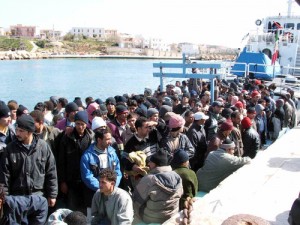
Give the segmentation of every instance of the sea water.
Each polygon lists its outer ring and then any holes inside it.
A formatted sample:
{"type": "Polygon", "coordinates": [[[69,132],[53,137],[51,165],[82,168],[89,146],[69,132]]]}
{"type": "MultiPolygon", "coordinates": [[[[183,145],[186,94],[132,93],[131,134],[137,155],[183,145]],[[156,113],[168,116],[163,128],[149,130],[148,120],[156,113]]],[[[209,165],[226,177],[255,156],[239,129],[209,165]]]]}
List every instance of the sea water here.
{"type": "MultiPolygon", "coordinates": [[[[121,95],[125,93],[132,94],[139,94],[143,93],[145,87],[148,87],[155,91],[160,83],[160,78],[153,78],[153,72],[159,72],[159,69],[153,67],[153,63],[162,62],[167,62],[180,63],[182,60],[165,60],[131,59],[79,59],[54,59],[30,60],[0,61],[0,76],[1,80],[0,93],[0,100],[7,101],[13,99],[27,107],[28,109],[33,110],[34,105],[38,102],[48,101],[50,96],[66,97],[71,102],[76,97],[81,97],[83,102],[86,97],[90,96],[94,98],[99,98],[103,100],[110,96],[121,95]]],[[[175,83],[175,79],[164,80],[164,85],[168,83],[175,83]]]]}

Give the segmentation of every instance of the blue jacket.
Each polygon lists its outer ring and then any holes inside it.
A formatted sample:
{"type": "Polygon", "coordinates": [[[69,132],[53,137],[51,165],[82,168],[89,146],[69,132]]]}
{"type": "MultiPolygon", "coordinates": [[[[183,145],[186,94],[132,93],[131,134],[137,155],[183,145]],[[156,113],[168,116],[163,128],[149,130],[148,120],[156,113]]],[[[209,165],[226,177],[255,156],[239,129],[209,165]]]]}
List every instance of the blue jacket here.
{"type": "MultiPolygon", "coordinates": [[[[81,178],[85,185],[90,189],[96,192],[99,188],[99,174],[101,167],[97,152],[94,149],[95,144],[91,144],[87,150],[84,153],[81,158],[80,164],[81,178]]],[[[119,186],[122,175],[120,168],[120,163],[117,155],[115,149],[110,146],[109,146],[107,150],[108,160],[108,164],[111,169],[115,170],[116,174],[117,172],[117,177],[116,186],[119,186]]]]}

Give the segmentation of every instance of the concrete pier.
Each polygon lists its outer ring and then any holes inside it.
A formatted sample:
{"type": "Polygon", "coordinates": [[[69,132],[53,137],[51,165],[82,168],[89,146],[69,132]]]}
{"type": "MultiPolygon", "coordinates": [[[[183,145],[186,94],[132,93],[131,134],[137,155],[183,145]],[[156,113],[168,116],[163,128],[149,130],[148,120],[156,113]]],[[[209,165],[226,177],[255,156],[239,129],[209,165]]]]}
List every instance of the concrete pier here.
{"type": "MultiPolygon", "coordinates": [[[[220,185],[202,198],[199,198],[194,204],[194,209],[191,214],[191,225],[219,225],[229,217],[238,214],[248,214],[263,218],[268,221],[273,225],[288,225],[287,221],[289,212],[293,202],[297,198],[300,191],[300,128],[298,127],[289,131],[267,149],[258,153],[252,163],[243,167],[223,181],[220,185]]],[[[179,224],[180,213],[164,223],[164,225],[179,224]]],[[[250,223],[241,223],[244,224],[252,224],[250,223]]]]}

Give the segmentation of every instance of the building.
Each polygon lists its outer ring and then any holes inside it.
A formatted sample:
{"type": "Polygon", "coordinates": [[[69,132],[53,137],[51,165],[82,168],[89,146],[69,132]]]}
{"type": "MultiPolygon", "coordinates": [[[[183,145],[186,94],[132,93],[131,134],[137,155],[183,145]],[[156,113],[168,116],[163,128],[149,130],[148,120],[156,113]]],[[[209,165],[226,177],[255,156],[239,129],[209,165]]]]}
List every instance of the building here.
{"type": "Polygon", "coordinates": [[[34,38],[37,34],[36,30],[37,30],[36,26],[23,26],[22,24],[18,24],[16,25],[10,26],[10,32],[12,36],[17,37],[23,37],[34,38]]]}
{"type": "Polygon", "coordinates": [[[170,51],[170,45],[162,40],[161,38],[146,38],[145,40],[144,38],[143,48],[148,48],[156,50],[166,51],[170,51]]]}
{"type": "Polygon", "coordinates": [[[91,38],[100,39],[105,38],[105,30],[104,28],[86,27],[72,27],[72,29],[70,31],[71,34],[77,36],[81,36],[79,35],[85,36],[91,38]]]}
{"type": "Polygon", "coordinates": [[[5,31],[3,27],[0,27],[0,36],[5,36],[5,31]]]}
{"type": "Polygon", "coordinates": [[[182,53],[186,54],[187,55],[198,55],[199,53],[199,49],[198,45],[190,43],[180,43],[179,46],[181,49],[182,53]]]}
{"type": "Polygon", "coordinates": [[[61,36],[62,36],[62,32],[61,31],[46,29],[41,29],[40,32],[40,38],[43,39],[49,39],[60,40],[61,36]]]}
{"type": "Polygon", "coordinates": [[[132,35],[124,33],[121,33],[120,35],[120,39],[118,43],[118,46],[121,48],[133,48],[134,46],[134,37],[132,35]]]}

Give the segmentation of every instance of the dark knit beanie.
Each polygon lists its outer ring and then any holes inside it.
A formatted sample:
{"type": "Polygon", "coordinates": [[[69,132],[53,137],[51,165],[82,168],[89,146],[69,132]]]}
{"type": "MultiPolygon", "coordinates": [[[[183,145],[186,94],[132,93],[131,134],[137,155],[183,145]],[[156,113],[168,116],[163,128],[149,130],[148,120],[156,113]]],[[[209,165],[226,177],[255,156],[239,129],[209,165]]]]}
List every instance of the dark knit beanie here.
{"type": "Polygon", "coordinates": [[[157,109],[155,108],[149,108],[147,111],[147,118],[149,118],[155,114],[158,114],[159,113],[157,109]]]}
{"type": "Polygon", "coordinates": [[[100,104],[100,110],[103,116],[104,115],[108,113],[106,105],[102,104],[100,104]]]}
{"type": "Polygon", "coordinates": [[[158,166],[167,166],[168,164],[168,160],[166,152],[162,150],[160,150],[154,154],[150,157],[150,161],[154,163],[158,166]]]}
{"type": "Polygon", "coordinates": [[[79,110],[78,105],[76,103],[72,102],[68,103],[65,107],[65,112],[68,113],[74,112],[79,110]]]}
{"type": "Polygon", "coordinates": [[[122,104],[118,104],[116,107],[116,112],[119,116],[119,114],[128,113],[128,108],[124,105],[122,104]]]}
{"type": "Polygon", "coordinates": [[[84,122],[84,123],[88,124],[88,113],[85,111],[80,111],[76,113],[75,116],[75,121],[79,120],[84,122]]]}
{"type": "Polygon", "coordinates": [[[189,157],[187,153],[182,149],[178,149],[174,154],[171,164],[174,165],[181,165],[183,163],[187,162],[189,159],[189,157]]]}
{"type": "Polygon", "coordinates": [[[1,102],[0,107],[0,118],[6,117],[5,118],[10,116],[10,110],[8,106],[3,102],[1,102]]]}
{"type": "Polygon", "coordinates": [[[16,122],[17,127],[30,132],[34,132],[35,130],[34,120],[31,116],[27,114],[24,114],[19,117],[18,118],[16,122]]]}
{"type": "Polygon", "coordinates": [[[19,117],[24,114],[25,114],[25,111],[28,110],[25,106],[21,105],[20,104],[16,112],[16,116],[19,117]]]}
{"type": "Polygon", "coordinates": [[[115,98],[111,97],[107,98],[105,102],[107,104],[105,105],[111,104],[116,105],[116,101],[115,98]]]}
{"type": "Polygon", "coordinates": [[[82,101],[80,97],[75,97],[74,101],[73,102],[77,104],[78,107],[83,107],[83,105],[82,101]]]}

